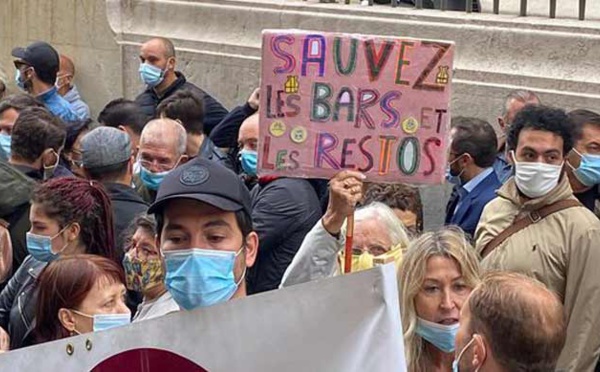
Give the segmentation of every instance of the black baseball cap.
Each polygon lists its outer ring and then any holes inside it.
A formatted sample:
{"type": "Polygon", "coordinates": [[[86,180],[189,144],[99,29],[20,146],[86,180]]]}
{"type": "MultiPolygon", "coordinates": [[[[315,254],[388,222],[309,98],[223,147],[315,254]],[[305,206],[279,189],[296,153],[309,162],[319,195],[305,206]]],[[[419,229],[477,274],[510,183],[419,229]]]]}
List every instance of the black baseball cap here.
{"type": "Polygon", "coordinates": [[[169,172],[159,187],[155,201],[147,212],[153,214],[162,212],[167,202],[176,199],[191,199],[203,202],[222,210],[232,212],[243,211],[251,217],[251,200],[249,191],[240,178],[232,171],[214,161],[200,158],[196,158],[178,167],[169,172]]]}
{"type": "Polygon", "coordinates": [[[38,74],[42,73],[51,75],[55,75],[59,70],[59,56],[57,51],[49,44],[45,42],[39,41],[31,44],[25,48],[17,47],[12,50],[12,56],[32,67],[33,67],[38,74]]]}

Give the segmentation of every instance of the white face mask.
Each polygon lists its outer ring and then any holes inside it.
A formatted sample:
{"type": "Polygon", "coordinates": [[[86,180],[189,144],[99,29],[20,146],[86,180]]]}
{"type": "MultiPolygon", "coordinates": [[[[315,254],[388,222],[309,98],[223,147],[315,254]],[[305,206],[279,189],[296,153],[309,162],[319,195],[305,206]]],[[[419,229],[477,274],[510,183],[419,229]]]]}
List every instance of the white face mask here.
{"type": "Polygon", "coordinates": [[[562,171],[563,163],[559,165],[553,165],[536,162],[520,162],[516,161],[516,157],[514,151],[511,151],[515,167],[515,181],[519,190],[529,198],[538,198],[547,194],[558,185],[558,182],[562,171]]]}

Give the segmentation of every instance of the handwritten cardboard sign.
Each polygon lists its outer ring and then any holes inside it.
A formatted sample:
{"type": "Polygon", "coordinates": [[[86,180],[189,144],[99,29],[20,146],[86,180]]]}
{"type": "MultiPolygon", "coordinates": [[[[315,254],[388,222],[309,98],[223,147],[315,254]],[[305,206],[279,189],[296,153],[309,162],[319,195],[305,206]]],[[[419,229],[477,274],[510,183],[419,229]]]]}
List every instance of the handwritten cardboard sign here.
{"type": "Polygon", "coordinates": [[[446,149],[450,118],[449,105],[450,101],[454,44],[450,42],[418,40],[414,39],[292,30],[265,30],[263,34],[262,59],[262,75],[259,140],[259,174],[311,178],[329,178],[344,169],[363,171],[372,182],[403,182],[417,184],[434,184],[443,182],[447,154],[446,149]]]}

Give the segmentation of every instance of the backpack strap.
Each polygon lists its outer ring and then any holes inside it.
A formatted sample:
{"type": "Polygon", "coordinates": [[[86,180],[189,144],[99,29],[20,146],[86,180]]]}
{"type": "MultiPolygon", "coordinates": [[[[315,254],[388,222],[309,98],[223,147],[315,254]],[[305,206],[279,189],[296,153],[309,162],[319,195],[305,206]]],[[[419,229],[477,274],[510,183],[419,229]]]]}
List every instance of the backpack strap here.
{"type": "Polygon", "coordinates": [[[500,245],[507,239],[514,234],[539,221],[552,214],[569,208],[582,206],[581,202],[571,199],[566,200],[562,200],[533,211],[526,216],[516,221],[508,227],[486,244],[481,253],[481,257],[482,259],[489,255],[492,251],[500,245]]]}

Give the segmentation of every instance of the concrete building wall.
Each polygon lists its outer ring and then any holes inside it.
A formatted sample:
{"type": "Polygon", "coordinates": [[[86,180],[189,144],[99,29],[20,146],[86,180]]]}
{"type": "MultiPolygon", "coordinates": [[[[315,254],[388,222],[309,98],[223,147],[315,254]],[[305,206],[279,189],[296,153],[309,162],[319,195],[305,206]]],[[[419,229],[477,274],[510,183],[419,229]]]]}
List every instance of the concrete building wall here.
{"type": "Polygon", "coordinates": [[[41,40],[51,43],[59,52],[67,55],[73,59],[76,66],[76,83],[83,97],[88,103],[92,111],[92,116],[96,117],[100,109],[111,99],[121,96],[123,91],[122,86],[121,51],[107,22],[105,0],[1,0],[0,5],[0,78],[8,80],[11,93],[19,91],[14,82],[15,69],[12,62],[11,51],[14,46],[25,46],[31,42],[41,40]]]}

